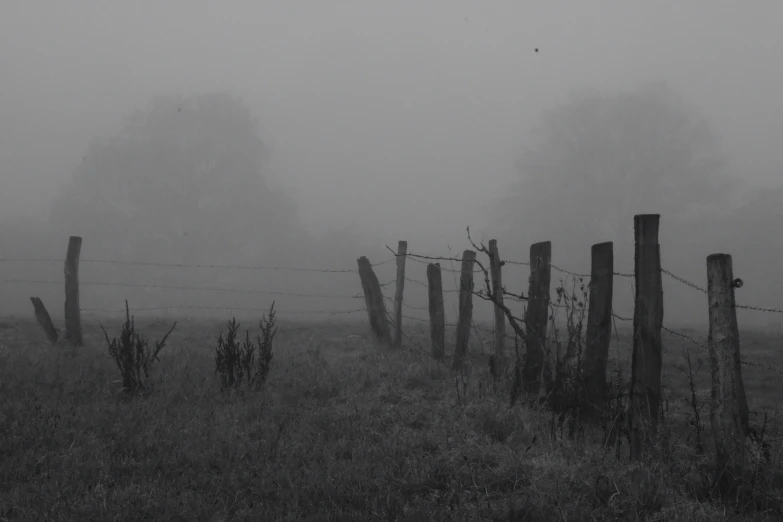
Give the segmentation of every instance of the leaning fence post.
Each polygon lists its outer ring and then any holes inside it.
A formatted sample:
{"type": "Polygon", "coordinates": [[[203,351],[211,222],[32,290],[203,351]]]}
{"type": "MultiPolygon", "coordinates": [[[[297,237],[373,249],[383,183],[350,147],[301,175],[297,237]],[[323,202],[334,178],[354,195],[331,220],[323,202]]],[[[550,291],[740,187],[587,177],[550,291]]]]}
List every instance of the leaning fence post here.
{"type": "Polygon", "coordinates": [[[41,299],[37,297],[29,297],[34,307],[34,311],[35,317],[51,344],[56,344],[58,338],[58,334],[49,314],[41,299]]]}
{"type": "Polygon", "coordinates": [[[741,478],[744,465],[744,443],[748,430],[748,407],[742,378],[739,336],[735,305],[733,268],[731,256],[726,254],[713,254],[707,257],[707,265],[709,320],[709,349],[712,383],[710,418],[716,450],[716,461],[718,473],[723,473],[720,482],[722,487],[732,492],[741,478]]]}
{"type": "Polygon", "coordinates": [[[453,369],[460,369],[467,354],[473,310],[472,297],[474,288],[473,273],[476,256],[476,252],[469,250],[463,251],[459,293],[459,316],[457,325],[456,340],[453,363],[453,369]]]}
{"type": "Polygon", "coordinates": [[[405,279],[405,268],[407,253],[407,241],[398,241],[398,250],[396,258],[396,266],[397,270],[396,277],[395,303],[394,346],[400,348],[402,341],[402,316],[403,294],[405,279]]]}
{"type": "MultiPolygon", "coordinates": [[[[494,356],[495,370],[494,375],[499,376],[504,375],[505,369],[505,335],[506,318],[503,309],[499,306],[494,306],[494,356]]],[[[492,292],[496,302],[503,305],[503,293],[501,269],[503,264],[500,259],[497,243],[497,239],[490,239],[489,244],[490,269],[492,292]]]]}
{"type": "Polygon", "coordinates": [[[643,451],[643,433],[648,425],[650,435],[655,433],[658,421],[661,385],[662,349],[661,333],[663,317],[663,295],[661,275],[660,249],[658,238],[660,214],[634,215],[635,245],[635,277],[636,289],[634,319],[634,336],[632,357],[631,400],[628,418],[631,435],[630,440],[632,459],[639,459],[643,451]]]}
{"type": "Polygon", "coordinates": [[[370,326],[377,340],[383,343],[390,343],[391,337],[389,330],[388,318],[380,285],[369,261],[364,255],[357,260],[360,278],[364,294],[365,300],[370,326]]]}
{"type": "Polygon", "coordinates": [[[79,287],[79,261],[82,242],[82,238],[77,236],[71,236],[69,240],[64,268],[65,282],[65,306],[66,340],[75,345],[81,346],[83,342],[80,318],[79,287]]]}
{"type": "Polygon", "coordinates": [[[551,269],[551,242],[547,241],[533,244],[530,248],[530,275],[527,307],[525,315],[526,331],[526,354],[522,374],[524,388],[527,393],[539,393],[544,365],[544,351],[547,341],[547,331],[549,312],[551,269]]]}
{"type": "Polygon", "coordinates": [[[591,277],[589,285],[589,295],[588,318],[586,333],[586,343],[584,359],[584,373],[586,414],[595,420],[600,420],[603,412],[605,403],[607,363],[612,321],[613,267],[613,242],[605,242],[591,246],[591,277]]]}
{"type": "Polygon", "coordinates": [[[429,301],[429,308],[430,328],[432,348],[432,354],[434,358],[440,360],[445,356],[445,318],[443,296],[441,270],[439,263],[427,264],[428,295],[429,301]]]}

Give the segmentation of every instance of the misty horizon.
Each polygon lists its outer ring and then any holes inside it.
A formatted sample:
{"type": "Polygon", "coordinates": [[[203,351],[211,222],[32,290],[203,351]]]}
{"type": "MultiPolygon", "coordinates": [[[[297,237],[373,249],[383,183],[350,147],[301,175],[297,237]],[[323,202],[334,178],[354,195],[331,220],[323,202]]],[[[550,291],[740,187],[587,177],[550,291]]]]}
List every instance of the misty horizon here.
{"type": "MultiPolygon", "coordinates": [[[[92,147],[118,136],[129,116],[164,95],[188,98],[224,93],[244,103],[256,119],[264,152],[260,172],[268,186],[293,200],[296,218],[315,239],[343,231],[357,250],[333,254],[326,261],[344,266],[361,255],[385,255],[384,247],[406,239],[412,252],[455,256],[469,246],[465,229],[469,225],[477,241],[499,236],[501,249],[514,259],[525,259],[530,242],[552,239],[554,263],[584,272],[589,262],[589,244],[609,240],[617,241],[618,268],[631,268],[632,220],[590,230],[582,245],[522,222],[518,234],[497,228],[497,203],[529,174],[521,166],[546,114],[583,95],[620,96],[663,83],[691,107],[715,139],[725,160],[722,169],[737,190],[726,206],[742,206],[739,193],[782,186],[778,172],[783,160],[783,106],[779,100],[783,78],[774,64],[783,51],[775,26],[783,7],[767,2],[748,10],[727,2],[643,3],[542,4],[530,2],[502,2],[488,7],[475,2],[430,2],[412,9],[402,4],[371,5],[359,2],[293,4],[246,2],[223,4],[179,2],[114,6],[87,1],[69,4],[9,2],[0,21],[2,88],[0,99],[0,213],[7,224],[44,220],[87,162],[92,147]]],[[[693,269],[687,276],[704,281],[704,257],[714,249],[732,250],[719,236],[679,256],[679,237],[667,246],[668,237],[679,233],[680,223],[641,196],[640,205],[626,211],[661,214],[662,254],[668,266],[680,262],[693,269]]],[[[761,281],[745,290],[768,302],[761,281]]],[[[555,229],[569,231],[574,219],[563,217],[555,229]]],[[[321,260],[305,257],[291,265],[318,265],[321,260]]],[[[513,228],[518,217],[503,223],[513,228]]]]}

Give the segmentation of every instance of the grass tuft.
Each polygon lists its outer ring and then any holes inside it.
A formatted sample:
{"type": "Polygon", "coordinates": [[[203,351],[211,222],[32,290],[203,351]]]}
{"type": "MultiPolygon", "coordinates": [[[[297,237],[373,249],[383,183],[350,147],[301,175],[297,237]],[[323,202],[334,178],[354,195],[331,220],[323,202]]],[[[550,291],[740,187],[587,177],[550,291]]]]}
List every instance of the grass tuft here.
{"type": "Polygon", "coordinates": [[[276,320],[273,302],[270,308],[269,316],[263,315],[260,323],[261,335],[257,336],[256,342],[251,341],[250,332],[246,331],[245,341],[241,343],[237,341],[237,336],[240,326],[233,317],[228,323],[228,330],[225,339],[221,331],[217,344],[215,356],[215,368],[214,373],[218,376],[222,391],[236,389],[241,386],[244,380],[250,390],[258,391],[267,379],[271,365],[273,340],[277,332],[276,320]]]}
{"type": "Polygon", "coordinates": [[[122,388],[125,393],[133,395],[146,391],[151,364],[158,359],[158,355],[165,345],[166,341],[176,326],[176,322],[162,338],[155,342],[154,348],[150,346],[148,340],[136,329],[135,320],[130,314],[127,299],[126,302],[126,319],[122,326],[119,338],[110,339],[105,329],[101,326],[109,351],[119,370],[122,378],[122,388]]]}

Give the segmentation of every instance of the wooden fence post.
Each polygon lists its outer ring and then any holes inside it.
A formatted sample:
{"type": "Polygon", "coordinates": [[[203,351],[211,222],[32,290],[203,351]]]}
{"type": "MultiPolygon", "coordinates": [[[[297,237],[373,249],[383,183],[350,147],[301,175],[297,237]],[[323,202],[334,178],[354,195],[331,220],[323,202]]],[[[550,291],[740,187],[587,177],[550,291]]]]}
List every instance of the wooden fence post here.
{"type": "Polygon", "coordinates": [[[526,329],[526,354],[522,374],[523,386],[527,393],[540,393],[542,373],[544,369],[544,351],[546,347],[549,312],[551,269],[551,242],[547,241],[533,244],[530,248],[530,275],[527,307],[525,315],[526,329]]]}
{"type": "Polygon", "coordinates": [[[719,481],[724,493],[733,493],[742,477],[745,455],[744,442],[748,432],[748,406],[742,377],[739,336],[735,305],[733,268],[731,256],[726,254],[713,254],[707,257],[707,266],[709,318],[709,352],[711,364],[712,390],[711,397],[710,419],[716,451],[717,472],[723,475],[719,481]]]}
{"type": "Polygon", "coordinates": [[[35,316],[37,321],[42,328],[48,339],[51,344],[56,344],[58,338],[58,334],[49,314],[41,299],[37,297],[31,297],[30,299],[34,307],[35,316]]]}
{"type": "Polygon", "coordinates": [[[82,242],[82,238],[77,236],[71,236],[69,240],[66,259],[64,267],[65,283],[65,306],[66,340],[74,345],[81,346],[83,343],[82,331],[80,319],[79,284],[79,261],[82,242]]]}
{"type": "MultiPolygon", "coordinates": [[[[505,369],[505,355],[506,319],[504,311],[498,306],[494,306],[494,376],[497,377],[504,375],[505,369]]],[[[497,302],[503,305],[503,293],[501,269],[502,265],[500,258],[496,239],[489,240],[490,270],[492,288],[492,292],[497,302]]]]}
{"type": "Polygon", "coordinates": [[[395,303],[394,346],[400,348],[402,341],[402,316],[403,294],[405,279],[405,268],[407,253],[407,241],[398,241],[398,251],[396,259],[396,265],[397,269],[396,278],[395,303]]]}
{"type": "Polygon", "coordinates": [[[613,271],[613,242],[594,244],[591,249],[591,278],[589,286],[589,301],[584,360],[584,378],[585,414],[592,419],[600,421],[604,410],[605,402],[607,364],[612,322],[613,271]]]}
{"type": "Polygon", "coordinates": [[[453,367],[456,371],[461,368],[466,357],[472,323],[472,313],[473,309],[472,296],[474,288],[473,273],[476,257],[476,253],[470,249],[463,252],[462,260],[459,295],[459,316],[457,325],[456,340],[453,363],[453,367]]]}
{"type": "Polygon", "coordinates": [[[632,459],[639,459],[643,452],[643,434],[649,426],[649,435],[654,434],[657,428],[660,401],[662,356],[662,345],[661,332],[663,317],[663,295],[661,273],[660,250],[658,237],[660,214],[634,215],[635,245],[635,278],[636,288],[634,318],[633,322],[634,330],[630,407],[628,418],[630,431],[631,455],[632,459]]]}
{"type": "Polygon", "coordinates": [[[445,355],[445,318],[443,297],[441,271],[440,265],[436,263],[427,265],[428,294],[429,302],[430,334],[431,332],[432,353],[433,357],[438,360],[443,359],[445,355]]]}
{"type": "Polygon", "coordinates": [[[383,296],[379,282],[368,259],[364,255],[357,260],[361,282],[365,298],[369,321],[372,330],[377,340],[382,343],[387,344],[391,342],[388,319],[383,296]]]}

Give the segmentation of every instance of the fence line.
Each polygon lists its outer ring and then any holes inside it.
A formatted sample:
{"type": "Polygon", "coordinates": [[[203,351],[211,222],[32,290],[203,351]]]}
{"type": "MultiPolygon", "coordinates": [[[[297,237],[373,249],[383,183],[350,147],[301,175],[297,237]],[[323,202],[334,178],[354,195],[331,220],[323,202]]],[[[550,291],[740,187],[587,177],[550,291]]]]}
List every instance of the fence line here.
{"type": "MultiPolygon", "coordinates": [[[[230,310],[253,311],[268,312],[269,308],[252,307],[193,305],[187,305],[177,306],[173,305],[171,306],[143,307],[134,307],[132,312],[140,312],[170,310],[185,310],[189,309],[200,310],[230,310]]],[[[316,314],[332,315],[351,314],[367,311],[363,308],[349,310],[305,310],[277,311],[281,313],[301,315],[316,314]]],[[[81,312],[99,312],[122,313],[127,312],[124,308],[111,309],[94,307],[92,308],[81,308],[81,312]]]]}
{"type": "MultiPolygon", "coordinates": [[[[325,299],[363,299],[362,295],[347,295],[283,292],[259,289],[232,288],[217,286],[203,286],[104,282],[100,281],[80,281],[79,285],[90,286],[121,287],[147,289],[190,290],[325,299]]],[[[232,264],[171,263],[140,261],[130,261],[88,258],[78,261],[82,263],[104,264],[123,266],[140,266],[174,268],[222,269],[229,270],[258,270],[324,273],[356,273],[358,269],[323,269],[311,267],[291,267],[232,264]]],[[[139,311],[174,310],[231,310],[262,311],[266,309],[253,307],[227,306],[172,305],[141,308],[135,309],[139,311]]],[[[406,257],[419,264],[427,264],[432,261],[462,262],[461,258],[442,256],[431,256],[407,252],[406,257]]],[[[63,259],[41,258],[25,258],[1,257],[0,263],[15,262],[61,263],[63,259]]],[[[706,294],[706,289],[662,267],[661,272],[684,285],[706,294]]],[[[0,282],[10,284],[42,284],[61,285],[62,281],[31,279],[4,279],[0,282]]],[[[736,308],[754,311],[783,314],[782,308],[735,304],[736,308]]],[[[590,274],[569,270],[549,262],[550,268],[577,278],[589,278],[590,274]]],[[[330,311],[324,310],[286,312],[298,314],[337,314],[356,313],[361,310],[330,311]]],[[[83,311],[121,312],[125,309],[91,308],[82,308],[83,311]]],[[[523,266],[530,266],[529,261],[503,260],[503,264],[523,266]]],[[[412,305],[403,301],[403,306],[409,310],[426,311],[429,307],[412,305]]],[[[406,275],[405,280],[427,289],[427,283],[406,275]]],[[[371,264],[372,267],[380,267],[395,262],[396,252],[394,256],[381,262],[371,264]]],[[[664,326],[664,330],[671,334],[688,339],[688,335],[664,326]]],[[[614,271],[613,275],[626,278],[634,278],[634,273],[614,271]]],[[[629,322],[634,319],[613,313],[614,318],[621,321],[629,322]]],[[[441,267],[441,270],[455,274],[462,271],[452,268],[441,267]]],[[[397,282],[393,279],[379,285],[383,287],[388,287],[397,282]]],[[[460,289],[443,289],[443,293],[458,293],[460,289]]],[[[426,321],[419,318],[404,317],[409,320],[426,321]]],[[[690,338],[696,344],[702,346],[706,345],[690,338]]],[[[473,273],[482,273],[479,268],[473,273]]],[[[450,327],[457,326],[453,324],[446,324],[450,327]]],[[[521,298],[511,300],[519,302],[521,298]]]]}
{"type": "MultiPolygon", "coordinates": [[[[658,238],[658,215],[635,216],[636,244],[637,251],[634,273],[613,271],[612,243],[594,244],[594,254],[590,273],[566,269],[551,262],[551,243],[547,241],[531,246],[531,262],[512,260],[499,260],[496,247],[494,255],[482,245],[478,247],[470,241],[476,251],[464,250],[462,259],[452,256],[433,256],[407,252],[407,243],[400,241],[399,253],[392,251],[393,257],[382,262],[373,264],[363,257],[358,260],[359,268],[339,269],[230,264],[172,263],[99,259],[79,259],[79,253],[72,254],[70,246],[65,275],[66,296],[73,296],[70,306],[66,297],[66,339],[72,327],[79,326],[80,313],[121,313],[124,309],[80,308],[78,288],[82,286],[176,290],[187,290],[296,297],[315,299],[365,299],[366,308],[342,310],[292,310],[284,313],[295,315],[346,315],[368,312],[372,327],[392,325],[394,333],[393,345],[401,347],[401,339],[423,350],[422,344],[402,328],[403,320],[436,324],[431,320],[402,314],[402,310],[427,311],[434,317],[432,303],[437,301],[429,292],[430,306],[419,306],[403,301],[404,282],[411,282],[426,289],[437,288],[440,313],[438,324],[430,331],[434,341],[434,329],[444,330],[439,325],[456,329],[455,368],[458,357],[464,360],[470,336],[480,344],[483,353],[488,338],[493,338],[495,349],[488,352],[494,356],[498,354],[497,346],[507,339],[519,342],[518,336],[499,332],[498,321],[510,320],[518,333],[524,332],[515,321],[525,323],[524,338],[527,354],[521,375],[527,390],[530,381],[537,390],[538,381],[529,379],[527,375],[543,375],[536,364],[543,363],[543,355],[531,358],[531,349],[535,347],[533,355],[541,351],[537,341],[543,341],[542,347],[549,344],[549,323],[563,308],[567,314],[576,309],[578,316],[580,337],[585,312],[594,298],[594,289],[603,288],[611,297],[607,300],[596,292],[596,299],[603,304],[590,311],[587,333],[588,338],[594,321],[593,314],[605,325],[607,320],[613,323],[619,348],[619,334],[615,320],[634,324],[634,345],[631,357],[634,375],[655,375],[644,366],[649,364],[647,353],[662,355],[661,332],[683,339],[703,350],[709,350],[712,363],[718,358],[725,362],[719,368],[721,374],[717,376],[713,367],[713,397],[717,381],[730,382],[741,378],[740,365],[765,369],[783,376],[783,370],[775,366],[740,358],[735,309],[783,314],[782,308],[737,304],[734,300],[734,288],[742,287],[742,281],[732,275],[731,256],[721,254],[708,256],[709,288],[705,288],[660,266],[658,238]],[[304,272],[327,274],[346,273],[361,275],[364,295],[347,295],[277,291],[252,288],[235,288],[205,285],[120,283],[104,281],[79,281],[78,268],[79,263],[145,267],[304,272]],[[689,334],[661,324],[662,316],[662,274],[709,297],[710,337],[706,343],[689,334]],[[626,317],[615,313],[611,308],[612,276],[626,278],[638,284],[639,288],[633,290],[635,308],[633,317],[626,317]],[[529,266],[531,273],[528,295],[508,293],[499,283],[500,267],[506,265],[529,266]],[[496,307],[505,310],[505,316],[494,316],[495,328],[480,327],[473,319],[473,296],[489,301],[496,307]],[[550,298],[552,290],[550,276],[552,270],[579,279],[583,293],[588,285],[583,280],[590,279],[590,301],[569,294],[564,279],[560,279],[556,300],[550,298]],[[443,321],[443,293],[460,293],[457,324],[443,321]],[[514,301],[526,301],[524,319],[517,318],[502,302],[493,298],[493,292],[498,292],[514,301]],[[408,258],[416,263],[428,265],[428,282],[405,275],[405,262],[408,258]],[[380,284],[372,268],[397,263],[397,278],[380,284]],[[440,270],[453,274],[456,288],[442,289],[440,270]],[[605,265],[596,257],[595,248],[608,247],[608,260],[605,265]],[[437,262],[437,283],[431,283],[429,267],[437,262]],[[395,284],[395,299],[383,295],[382,288],[390,287],[395,284]],[[391,318],[384,304],[385,300],[394,304],[396,320],[391,318]],[[475,258],[477,251],[485,253],[491,258],[489,263],[475,258]],[[492,277],[498,286],[489,289],[489,267],[494,270],[492,277]],[[475,290],[473,273],[485,276],[477,282],[479,289],[475,290]],[[449,267],[440,267],[438,262],[445,262],[449,267]],[[454,263],[459,263],[462,269],[456,268],[454,263]],[[536,357],[542,361],[531,363],[536,357]],[[459,284],[455,276],[460,273],[459,284]],[[543,332],[541,339],[536,332],[543,332]]],[[[134,308],[134,312],[152,312],[164,310],[231,310],[265,312],[267,308],[238,306],[173,305],[134,308]]],[[[654,407],[658,408],[660,392],[662,383],[650,381],[637,382],[635,377],[631,384],[632,390],[650,390],[656,397],[654,407]]],[[[46,279],[15,279],[7,278],[0,281],[7,284],[36,284],[61,285],[61,281],[46,279]]],[[[0,263],[59,263],[63,260],[38,258],[0,258],[0,263]]],[[[747,413],[747,405],[740,404],[746,399],[743,388],[740,399],[731,406],[747,413]]],[[[642,420],[642,414],[633,401],[629,415],[642,420]]],[[[40,322],[41,299],[32,298],[40,322]]],[[[490,372],[494,375],[497,362],[490,359],[490,372]]],[[[610,339],[611,329],[604,331],[602,339],[610,339]]],[[[605,362],[595,378],[607,372],[605,362]]],[[[640,445],[642,441],[634,435],[632,446],[640,445]]],[[[391,336],[387,333],[377,338],[391,340],[391,336]]],[[[71,341],[80,344],[81,333],[71,341]]],[[[609,340],[605,342],[603,350],[605,359],[609,340]]],[[[80,238],[72,237],[71,242],[82,243],[80,238]]],[[[651,413],[648,420],[655,422],[656,416],[651,413]]],[[[725,420],[728,409],[719,414],[725,420]]],[[[639,402],[642,393],[638,392],[635,401],[639,402]]],[[[571,332],[569,323],[569,350],[571,332]]],[[[662,364],[658,361],[658,374],[662,364]]],[[[634,449],[634,456],[641,455],[634,449]]],[[[559,343],[556,333],[554,342],[559,343]]],[[[634,424],[634,431],[640,429],[634,424]]],[[[734,400],[727,396],[726,401],[734,400]]]]}
{"type": "MultiPolygon", "coordinates": [[[[113,265],[136,266],[144,266],[174,268],[201,268],[218,269],[241,270],[259,270],[282,271],[329,273],[353,273],[358,271],[355,269],[329,269],[309,268],[251,265],[213,264],[196,264],[174,263],[150,262],[97,259],[80,259],[80,263],[107,264],[113,265]]],[[[52,263],[61,263],[62,259],[40,258],[12,258],[2,257],[0,262],[29,262],[52,263]]],[[[395,257],[379,263],[370,265],[375,267],[384,265],[395,261],[395,257]]]]}
{"type": "MultiPolygon", "coordinates": [[[[80,285],[178,290],[196,290],[246,294],[270,295],[307,298],[362,299],[361,295],[345,295],[280,292],[258,289],[244,289],[213,286],[165,285],[92,281],[80,281],[80,285]]],[[[80,263],[107,264],[125,266],[142,266],[184,268],[197,268],[249,270],[262,270],[325,273],[356,273],[357,269],[329,269],[221,264],[195,264],[173,263],[142,262],[100,259],[82,259],[80,263]]],[[[256,310],[252,307],[210,306],[196,307],[184,305],[182,306],[152,307],[145,310],[164,309],[201,309],[256,310]]],[[[414,261],[425,264],[429,261],[462,261],[457,258],[441,256],[428,256],[412,253],[406,255],[414,261]]],[[[706,289],[662,267],[661,272],[677,281],[702,293],[707,294],[706,289]]],[[[4,279],[0,282],[11,284],[44,284],[61,285],[62,281],[29,279],[4,279]]],[[[2,257],[0,262],[32,262],[61,263],[62,260],[46,258],[14,258],[2,257]]],[[[735,308],[772,313],[783,314],[783,309],[778,308],[736,304],[735,308]]],[[[551,268],[574,277],[590,277],[589,274],[571,271],[550,263],[551,268]]],[[[529,262],[510,260],[502,260],[504,264],[529,266],[529,262]]],[[[405,280],[426,288],[426,282],[407,276],[405,280]]],[[[373,268],[395,262],[395,256],[382,262],[372,264],[373,268]]],[[[419,307],[404,303],[405,308],[422,311],[427,310],[424,306],[419,307]]],[[[612,272],[619,277],[633,277],[634,273],[612,272]]],[[[389,280],[379,286],[384,287],[396,284],[396,280],[389,280]]],[[[633,319],[614,314],[615,318],[622,321],[630,321],[633,319]]],[[[443,293],[458,293],[460,289],[444,289],[443,293]]],[[[444,271],[458,273],[459,270],[441,267],[444,271]]],[[[674,335],[678,333],[666,329],[674,335]]],[[[83,311],[91,311],[87,307],[83,311]]]]}
{"type": "MultiPolygon", "coordinates": [[[[627,429],[632,458],[641,458],[645,443],[644,430],[656,428],[663,394],[686,397],[663,385],[663,331],[708,351],[712,367],[710,422],[722,428],[714,432],[718,470],[738,462],[740,471],[745,454],[734,449],[738,440],[743,441],[749,428],[747,399],[742,378],[741,366],[761,368],[783,375],[781,368],[741,358],[736,309],[783,314],[783,308],[736,304],[734,289],[742,286],[741,279],[734,279],[731,255],[713,254],[707,257],[707,289],[660,266],[659,215],[634,215],[635,245],[634,273],[614,271],[613,242],[593,244],[590,273],[569,270],[551,263],[551,241],[539,242],[530,246],[530,262],[499,259],[496,240],[491,241],[489,250],[470,241],[475,250],[463,250],[462,258],[407,253],[407,243],[402,240],[392,258],[372,265],[366,257],[359,257],[356,269],[333,269],[230,264],[197,264],[91,259],[80,260],[81,238],[71,236],[65,266],[65,338],[74,345],[82,344],[81,313],[103,312],[118,313],[124,309],[80,308],[79,288],[83,286],[223,292],[323,299],[364,299],[366,307],[346,310],[291,310],[289,315],[344,315],[366,312],[377,340],[402,348],[402,340],[425,351],[421,343],[402,329],[402,319],[430,324],[433,357],[442,358],[446,327],[456,329],[453,370],[461,369],[471,337],[483,347],[491,336],[495,350],[490,350],[489,367],[493,379],[498,379],[505,339],[523,340],[526,354],[521,368],[514,369],[528,395],[553,392],[555,386],[545,370],[551,365],[551,348],[561,349],[559,310],[565,310],[568,330],[565,364],[570,360],[571,342],[576,333],[580,355],[584,343],[586,369],[578,377],[599,385],[594,389],[585,387],[591,398],[585,403],[604,413],[608,353],[613,327],[619,356],[620,336],[616,320],[633,323],[632,376],[628,394],[627,429]],[[170,268],[186,268],[359,274],[364,295],[338,295],[196,285],[123,283],[103,281],[79,281],[79,263],[170,268]],[[663,325],[663,275],[708,297],[709,335],[706,343],[692,335],[663,325]],[[528,294],[511,295],[501,286],[501,267],[506,264],[530,267],[528,294]],[[634,311],[632,318],[616,314],[613,309],[614,276],[632,280],[634,311]],[[473,319],[473,296],[491,302],[494,308],[494,328],[479,327],[473,319]],[[428,306],[417,306],[403,301],[406,280],[428,289],[428,306]],[[579,279],[584,299],[569,294],[564,278],[554,289],[558,297],[552,298],[552,270],[579,279]],[[443,293],[459,293],[458,323],[445,322],[443,293]],[[427,282],[405,275],[406,260],[427,265],[427,282]],[[380,284],[373,268],[393,263],[397,266],[397,278],[380,284]],[[507,295],[516,302],[526,301],[524,319],[515,316],[502,299],[507,295]],[[453,274],[455,289],[442,289],[441,270],[453,274]],[[402,314],[404,309],[430,312],[429,320],[402,314]],[[510,321],[516,335],[508,335],[498,325],[510,321]],[[395,286],[394,299],[383,295],[382,288],[395,286]],[[394,318],[388,313],[385,302],[394,303],[394,318]],[[487,254],[489,262],[476,259],[477,252],[487,254]],[[476,291],[474,274],[482,274],[476,291]],[[572,330],[574,313],[578,314],[576,330],[572,330]],[[588,308],[586,334],[582,330],[588,308]],[[441,345],[436,356],[437,337],[441,345]],[[600,397],[599,405],[591,397],[600,397]]],[[[174,305],[134,308],[134,312],[169,310],[236,310],[264,312],[265,308],[236,306],[174,305]]],[[[39,297],[31,297],[37,318],[52,343],[57,342],[57,332],[39,297]]],[[[62,285],[62,281],[6,278],[1,283],[62,285]]],[[[63,262],[55,259],[34,258],[0,258],[0,263],[63,262]]],[[[691,392],[695,394],[693,377],[690,373],[691,392]]],[[[690,353],[685,343],[683,353],[690,353]]]]}
{"type": "MultiPolygon", "coordinates": [[[[350,299],[361,299],[364,297],[357,295],[312,294],[298,293],[292,293],[262,290],[248,289],[241,289],[211,286],[162,285],[143,284],[131,283],[119,283],[88,281],[80,281],[80,285],[91,286],[123,287],[138,288],[150,288],[184,290],[198,290],[217,291],[250,294],[272,295],[296,297],[321,298],[350,299]]],[[[0,282],[5,283],[51,284],[58,285],[63,283],[51,280],[0,280],[0,282]]]]}

